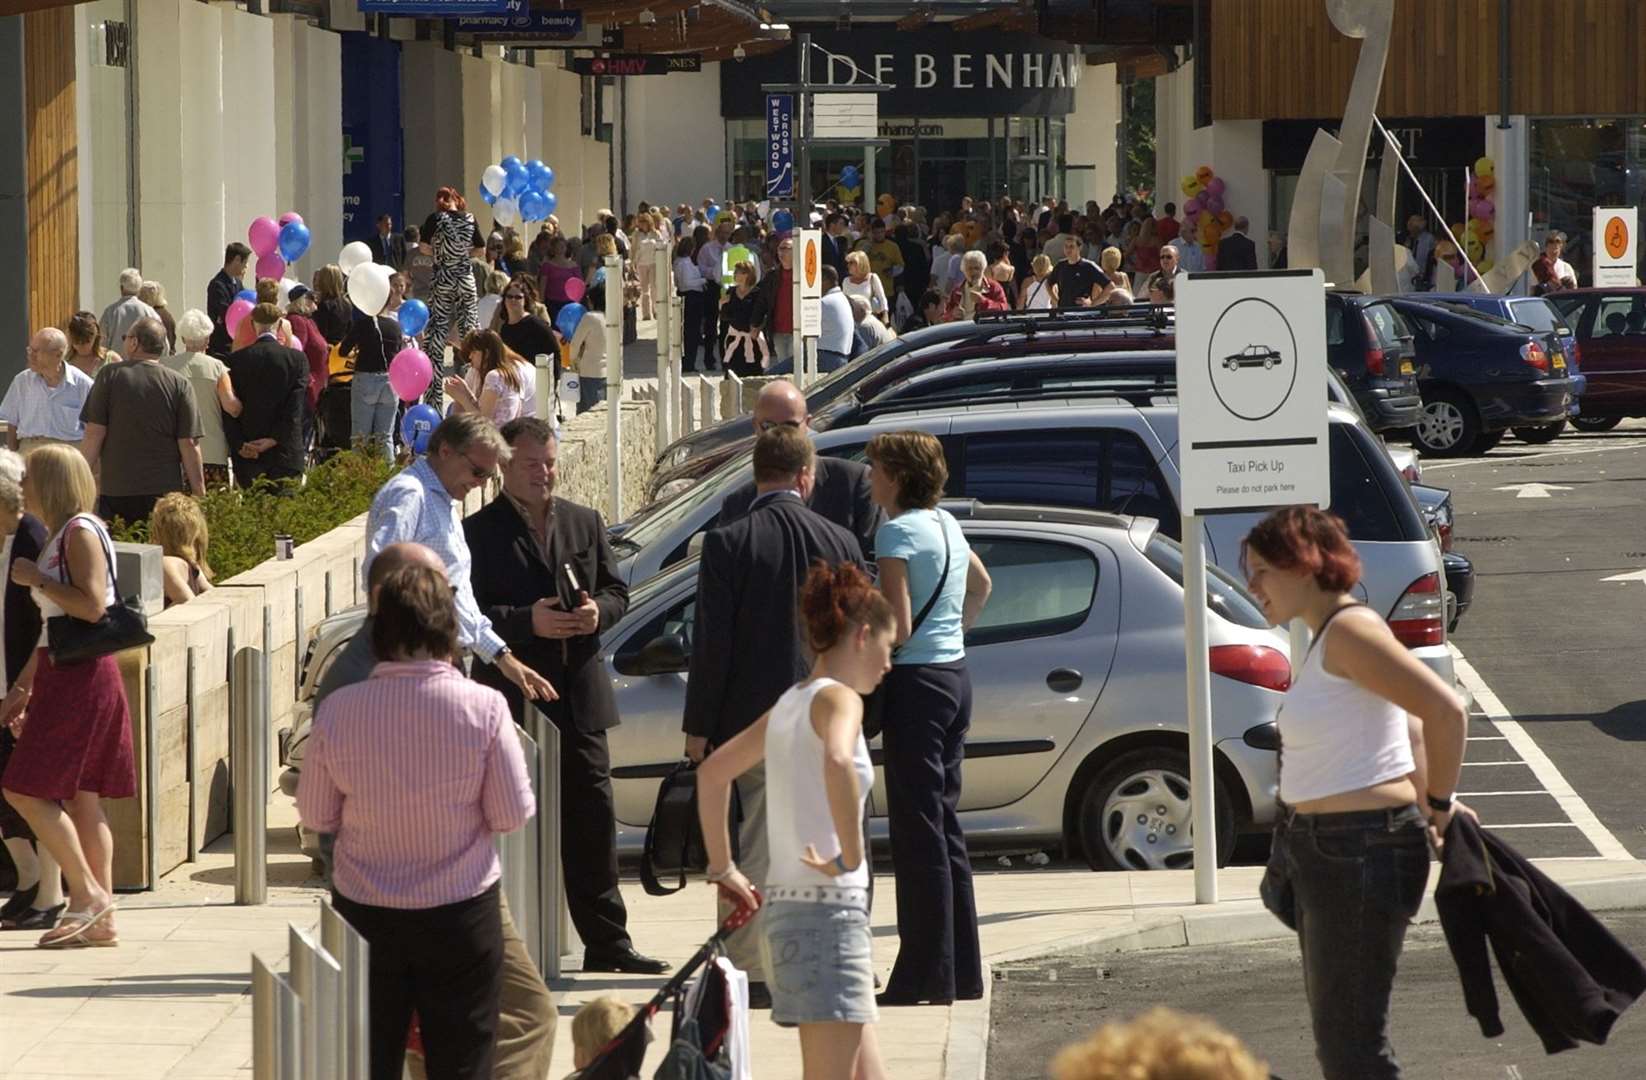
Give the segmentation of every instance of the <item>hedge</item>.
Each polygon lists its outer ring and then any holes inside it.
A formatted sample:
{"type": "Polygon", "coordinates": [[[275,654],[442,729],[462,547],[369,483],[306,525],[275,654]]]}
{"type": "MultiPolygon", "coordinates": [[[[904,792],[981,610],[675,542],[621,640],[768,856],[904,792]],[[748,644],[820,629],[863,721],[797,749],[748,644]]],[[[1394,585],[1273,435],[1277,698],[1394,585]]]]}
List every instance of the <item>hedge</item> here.
{"type": "MultiPolygon", "coordinates": [[[[261,481],[251,489],[216,489],[199,499],[210,530],[208,557],[215,580],[221,582],[275,556],[275,534],[290,534],[298,545],[315,538],[368,510],[375,493],[397,470],[382,454],[353,450],[340,452],[308,471],[304,484],[289,480],[272,483],[261,481]]],[[[117,541],[148,542],[148,521],[128,523],[116,518],[112,530],[117,541]]]]}

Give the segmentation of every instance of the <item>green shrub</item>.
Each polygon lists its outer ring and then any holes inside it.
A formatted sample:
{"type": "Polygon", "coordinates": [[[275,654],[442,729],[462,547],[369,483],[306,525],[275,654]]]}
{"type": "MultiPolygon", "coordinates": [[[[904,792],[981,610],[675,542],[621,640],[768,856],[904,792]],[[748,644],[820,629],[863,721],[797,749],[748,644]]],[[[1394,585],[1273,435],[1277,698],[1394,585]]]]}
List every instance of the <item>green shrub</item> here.
{"type": "MultiPolygon", "coordinates": [[[[344,451],[309,470],[305,483],[287,480],[273,483],[261,480],[251,489],[213,489],[199,500],[208,522],[210,539],[208,556],[216,580],[222,582],[275,556],[275,534],[290,534],[298,546],[367,511],[376,492],[397,470],[379,453],[344,451]]],[[[118,519],[111,525],[117,541],[147,542],[148,521],[128,523],[118,519]]]]}

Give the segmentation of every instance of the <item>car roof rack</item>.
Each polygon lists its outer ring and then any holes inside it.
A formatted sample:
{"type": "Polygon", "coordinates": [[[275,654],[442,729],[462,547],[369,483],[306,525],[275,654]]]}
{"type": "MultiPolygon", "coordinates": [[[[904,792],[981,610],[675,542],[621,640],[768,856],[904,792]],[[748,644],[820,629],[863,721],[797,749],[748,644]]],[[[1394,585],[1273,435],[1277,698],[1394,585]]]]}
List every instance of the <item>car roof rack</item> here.
{"type": "Polygon", "coordinates": [[[1134,521],[1134,516],[1081,508],[1024,503],[985,502],[974,498],[943,498],[938,505],[957,519],[968,520],[1013,522],[1047,522],[1098,526],[1129,529],[1134,521]]]}
{"type": "Polygon", "coordinates": [[[1128,387],[1090,387],[1033,388],[1017,391],[1007,391],[997,396],[976,395],[962,398],[916,398],[864,405],[860,414],[862,421],[870,421],[884,416],[918,412],[956,411],[988,406],[1051,404],[1067,402],[1103,402],[1125,404],[1137,408],[1161,405],[1164,399],[1177,400],[1177,386],[1128,387]]]}
{"type": "Polygon", "coordinates": [[[1161,331],[1172,328],[1175,323],[1175,308],[1170,305],[1133,304],[1129,305],[1063,309],[1054,308],[1029,311],[986,311],[977,313],[973,321],[983,325],[1011,325],[1031,334],[1039,330],[1102,326],[1122,327],[1129,326],[1145,327],[1161,331]]]}

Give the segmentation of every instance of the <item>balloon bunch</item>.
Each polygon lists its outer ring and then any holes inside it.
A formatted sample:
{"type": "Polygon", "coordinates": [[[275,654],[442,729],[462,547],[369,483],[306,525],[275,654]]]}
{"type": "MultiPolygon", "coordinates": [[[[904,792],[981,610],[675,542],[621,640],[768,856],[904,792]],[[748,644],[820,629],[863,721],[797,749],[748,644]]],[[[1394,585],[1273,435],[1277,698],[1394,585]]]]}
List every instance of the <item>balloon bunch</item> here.
{"type": "Polygon", "coordinates": [[[257,257],[255,272],[257,278],[279,280],[283,278],[288,264],[295,262],[307,252],[311,242],[310,231],[297,212],[286,212],[278,220],[265,216],[257,217],[248,228],[248,243],[257,257]]]}
{"type": "Polygon", "coordinates": [[[539,159],[523,162],[518,156],[510,155],[503,158],[499,164],[487,166],[480,181],[481,199],[492,208],[495,221],[507,229],[524,221],[545,221],[557,207],[557,197],[551,190],[555,177],[553,170],[539,159]]]}
{"type": "Polygon", "coordinates": [[[1483,156],[1476,160],[1467,188],[1468,219],[1466,223],[1453,225],[1453,234],[1460,238],[1469,259],[1478,273],[1485,274],[1493,268],[1495,261],[1489,253],[1495,232],[1495,204],[1491,196],[1495,190],[1495,163],[1491,157],[1483,156]]]}
{"type": "Polygon", "coordinates": [[[1180,182],[1180,189],[1188,199],[1183,208],[1185,216],[1184,239],[1200,242],[1204,257],[1204,264],[1207,269],[1215,269],[1217,247],[1224,233],[1232,227],[1235,219],[1233,213],[1225,207],[1225,182],[1217,176],[1209,165],[1201,165],[1194,174],[1184,176],[1180,182]]]}

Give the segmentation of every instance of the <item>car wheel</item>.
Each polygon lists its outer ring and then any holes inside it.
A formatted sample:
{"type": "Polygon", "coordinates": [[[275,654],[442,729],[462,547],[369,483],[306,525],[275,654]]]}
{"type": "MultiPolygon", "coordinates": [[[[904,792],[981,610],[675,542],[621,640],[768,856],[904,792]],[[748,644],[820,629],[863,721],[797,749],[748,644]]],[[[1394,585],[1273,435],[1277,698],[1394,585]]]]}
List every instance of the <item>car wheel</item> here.
{"type": "Polygon", "coordinates": [[[1580,431],[1589,432],[1602,432],[1610,430],[1618,426],[1621,421],[1622,417],[1588,417],[1579,415],[1570,419],[1571,425],[1580,431]]]}
{"type": "Polygon", "coordinates": [[[1480,422],[1473,405],[1460,393],[1447,389],[1440,389],[1425,397],[1419,422],[1414,431],[1414,444],[1424,451],[1437,456],[1456,456],[1479,451],[1474,449],[1481,432],[1480,422]]]}
{"type": "Polygon", "coordinates": [[[1484,455],[1496,447],[1502,440],[1506,433],[1505,429],[1487,432],[1482,432],[1477,438],[1470,452],[1477,455],[1484,455]]]}
{"type": "Polygon", "coordinates": [[[1549,443],[1558,438],[1566,429],[1567,422],[1563,420],[1552,424],[1522,427],[1516,427],[1512,429],[1517,438],[1524,442],[1535,445],[1549,443]]]}
{"type": "MultiPolygon", "coordinates": [[[[1193,866],[1192,818],[1188,754],[1183,751],[1161,747],[1137,750],[1117,756],[1094,775],[1082,795],[1078,823],[1079,839],[1084,856],[1092,869],[1111,870],[1187,869],[1193,866]]],[[[1216,785],[1218,865],[1225,865],[1232,854],[1235,829],[1233,804],[1222,784],[1216,785]]]]}

